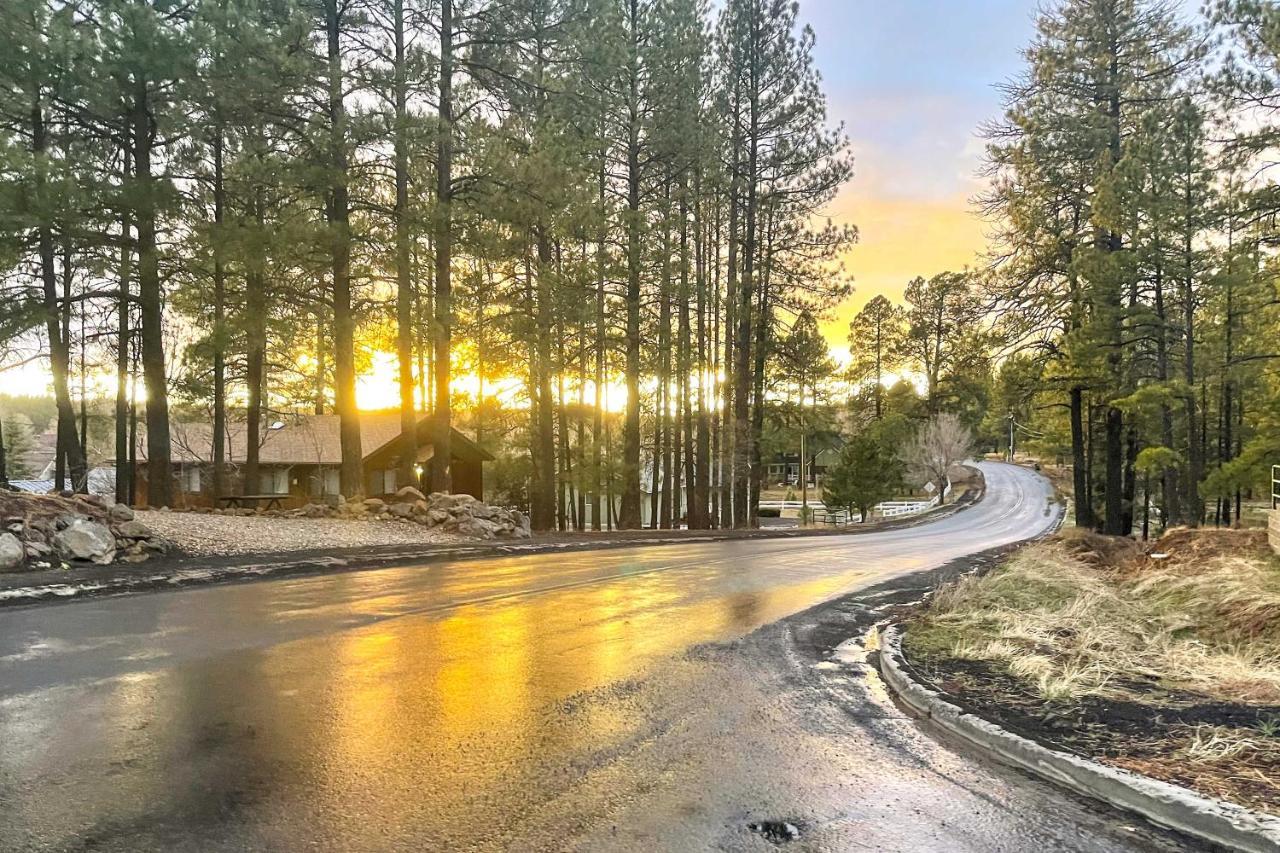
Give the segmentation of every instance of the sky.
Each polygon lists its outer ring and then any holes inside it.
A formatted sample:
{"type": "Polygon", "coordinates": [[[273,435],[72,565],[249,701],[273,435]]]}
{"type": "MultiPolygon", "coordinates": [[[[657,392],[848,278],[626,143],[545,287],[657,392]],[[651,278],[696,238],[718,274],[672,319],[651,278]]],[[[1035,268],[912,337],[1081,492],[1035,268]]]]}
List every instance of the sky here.
{"type": "Polygon", "coordinates": [[[832,121],[844,123],[855,157],[855,175],[828,211],[837,222],[853,222],[860,230],[860,240],[844,261],[854,279],[855,293],[824,322],[823,331],[836,354],[844,350],[849,318],[865,303],[879,293],[899,302],[908,280],[970,265],[985,246],[985,228],[968,201],[983,185],[977,174],[984,149],[978,126],[1001,115],[1001,96],[995,85],[1016,75],[1021,67],[1020,51],[1032,38],[1038,0],[801,0],[800,15],[816,32],[815,59],[824,81],[832,121]]]}

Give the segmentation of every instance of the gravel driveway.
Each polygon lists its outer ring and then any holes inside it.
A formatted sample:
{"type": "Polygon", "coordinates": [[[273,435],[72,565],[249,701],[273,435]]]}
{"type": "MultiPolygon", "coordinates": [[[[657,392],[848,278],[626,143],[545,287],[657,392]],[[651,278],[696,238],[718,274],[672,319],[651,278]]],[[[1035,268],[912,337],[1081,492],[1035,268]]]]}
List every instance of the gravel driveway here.
{"type": "Polygon", "coordinates": [[[178,544],[187,553],[206,556],[295,551],[311,549],[472,541],[451,534],[433,531],[415,523],[395,521],[371,521],[253,516],[230,516],[185,512],[138,511],[135,516],[153,530],[178,544]]]}

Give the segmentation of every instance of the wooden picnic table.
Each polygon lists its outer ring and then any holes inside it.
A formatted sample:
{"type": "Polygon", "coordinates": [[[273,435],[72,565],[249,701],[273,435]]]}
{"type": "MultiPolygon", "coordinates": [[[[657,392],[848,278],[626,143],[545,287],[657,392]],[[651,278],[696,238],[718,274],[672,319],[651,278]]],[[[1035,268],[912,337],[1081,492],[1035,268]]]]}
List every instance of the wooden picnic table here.
{"type": "Polygon", "coordinates": [[[288,496],[279,494],[259,494],[257,495],[228,495],[218,498],[219,502],[229,507],[241,507],[247,505],[257,506],[258,504],[265,503],[267,509],[281,509],[281,500],[288,496]]]}

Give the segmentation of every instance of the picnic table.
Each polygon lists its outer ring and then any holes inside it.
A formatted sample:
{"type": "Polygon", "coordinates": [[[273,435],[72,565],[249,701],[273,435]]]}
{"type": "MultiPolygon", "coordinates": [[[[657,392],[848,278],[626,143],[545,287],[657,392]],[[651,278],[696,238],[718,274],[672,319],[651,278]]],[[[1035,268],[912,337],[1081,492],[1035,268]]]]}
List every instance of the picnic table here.
{"type": "Polygon", "coordinates": [[[242,507],[250,504],[255,508],[260,504],[265,503],[267,509],[281,509],[281,500],[288,496],[280,494],[259,494],[257,495],[228,495],[218,498],[219,502],[228,507],[242,507]]]}

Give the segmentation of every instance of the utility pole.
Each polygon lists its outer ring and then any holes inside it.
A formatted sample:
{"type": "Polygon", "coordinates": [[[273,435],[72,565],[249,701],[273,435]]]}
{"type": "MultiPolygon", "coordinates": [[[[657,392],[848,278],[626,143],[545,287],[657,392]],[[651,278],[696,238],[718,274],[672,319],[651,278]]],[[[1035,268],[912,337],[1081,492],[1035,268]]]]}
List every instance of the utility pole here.
{"type": "Polygon", "coordinates": [[[1009,424],[1009,433],[1008,460],[1011,464],[1014,460],[1015,448],[1015,424],[1014,415],[1011,410],[1007,417],[1009,424]]]}

